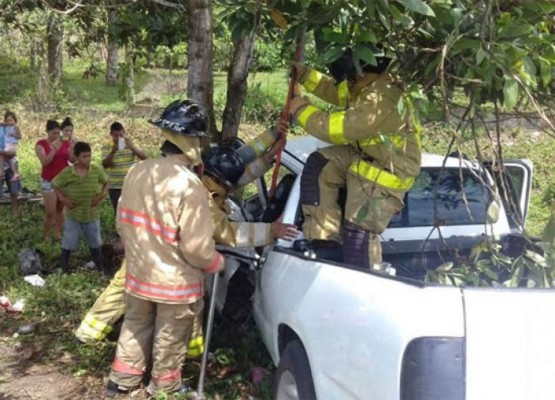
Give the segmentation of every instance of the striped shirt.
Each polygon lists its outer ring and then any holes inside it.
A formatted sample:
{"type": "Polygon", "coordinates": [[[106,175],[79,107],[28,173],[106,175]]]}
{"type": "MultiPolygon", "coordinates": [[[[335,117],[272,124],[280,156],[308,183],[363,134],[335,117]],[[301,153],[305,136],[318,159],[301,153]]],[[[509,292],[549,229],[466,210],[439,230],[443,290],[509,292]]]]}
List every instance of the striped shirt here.
{"type": "MultiPolygon", "coordinates": [[[[116,151],[112,159],[112,166],[105,169],[109,179],[111,189],[121,189],[126,175],[131,166],[135,163],[135,154],[127,147],[122,150],[116,151]]],[[[107,144],[102,147],[102,159],[105,159],[112,150],[113,144],[114,143],[107,144]]]]}
{"type": "Polygon", "coordinates": [[[94,197],[101,192],[101,186],[108,181],[108,177],[101,167],[92,163],[86,176],[80,176],[75,173],[74,166],[67,166],[53,181],[54,186],[64,192],[69,199],[77,205],[72,209],[68,209],[67,212],[68,217],[77,222],[91,222],[100,218],[98,206],[94,207],[91,204],[94,197]]]}

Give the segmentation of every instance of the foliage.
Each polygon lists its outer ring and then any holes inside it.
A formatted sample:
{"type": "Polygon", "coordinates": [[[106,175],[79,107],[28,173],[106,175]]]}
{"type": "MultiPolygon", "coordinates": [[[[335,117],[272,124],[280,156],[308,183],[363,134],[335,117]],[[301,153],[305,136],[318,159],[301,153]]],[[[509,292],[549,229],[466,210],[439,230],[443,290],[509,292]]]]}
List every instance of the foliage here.
{"type": "Polygon", "coordinates": [[[554,263],[548,263],[549,253],[545,254],[537,248],[525,249],[521,255],[511,257],[504,252],[500,243],[484,240],[474,246],[468,259],[460,258],[455,262],[447,262],[434,269],[428,270],[425,278],[426,282],[433,282],[445,285],[462,287],[471,286],[494,287],[510,287],[547,288],[555,286],[555,267],[554,263]]]}

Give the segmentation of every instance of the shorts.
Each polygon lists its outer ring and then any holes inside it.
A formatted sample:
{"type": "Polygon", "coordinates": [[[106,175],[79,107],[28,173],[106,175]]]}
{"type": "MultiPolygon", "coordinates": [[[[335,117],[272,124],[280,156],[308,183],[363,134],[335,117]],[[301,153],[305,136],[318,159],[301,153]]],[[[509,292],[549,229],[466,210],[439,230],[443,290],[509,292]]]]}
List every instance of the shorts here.
{"type": "Polygon", "coordinates": [[[52,181],[48,181],[42,178],[41,179],[40,185],[42,193],[43,192],[51,192],[55,189],[53,187],[52,181]]]}
{"type": "Polygon", "coordinates": [[[9,152],[17,153],[18,144],[16,143],[5,143],[4,151],[9,152]]]}
{"type": "Polygon", "coordinates": [[[69,250],[74,250],[78,247],[82,232],[84,234],[90,248],[99,248],[102,244],[100,225],[100,220],[96,220],[88,222],[78,222],[66,217],[64,223],[62,243],[62,249],[69,250]]]}
{"type": "Polygon", "coordinates": [[[10,169],[5,169],[4,172],[4,176],[5,177],[0,180],[0,197],[3,193],[4,187],[4,182],[5,182],[9,192],[11,196],[16,196],[20,193],[22,189],[21,182],[22,181],[18,180],[14,182],[10,182],[10,181],[13,176],[13,171],[10,169]]]}

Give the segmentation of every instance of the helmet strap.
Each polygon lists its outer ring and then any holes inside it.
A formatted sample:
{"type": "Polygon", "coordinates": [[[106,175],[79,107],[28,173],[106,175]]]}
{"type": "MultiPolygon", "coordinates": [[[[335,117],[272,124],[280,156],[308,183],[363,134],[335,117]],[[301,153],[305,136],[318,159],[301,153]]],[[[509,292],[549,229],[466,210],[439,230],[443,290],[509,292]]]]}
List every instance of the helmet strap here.
{"type": "Polygon", "coordinates": [[[160,152],[161,151],[163,155],[174,155],[183,154],[183,151],[178,147],[170,141],[166,140],[162,145],[160,148],[160,152]]]}

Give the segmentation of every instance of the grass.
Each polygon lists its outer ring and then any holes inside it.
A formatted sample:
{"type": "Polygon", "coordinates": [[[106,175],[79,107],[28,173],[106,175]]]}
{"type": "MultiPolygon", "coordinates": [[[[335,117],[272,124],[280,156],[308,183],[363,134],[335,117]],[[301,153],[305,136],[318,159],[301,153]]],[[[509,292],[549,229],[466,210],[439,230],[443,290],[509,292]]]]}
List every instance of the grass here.
{"type": "MultiPolygon", "coordinates": [[[[107,375],[115,350],[115,340],[107,341],[94,346],[76,345],[72,339],[72,331],[107,283],[107,278],[97,273],[83,270],[71,275],[49,275],[45,288],[35,288],[23,281],[19,273],[18,252],[24,248],[37,248],[45,252],[47,268],[57,266],[60,249],[58,243],[43,243],[41,228],[43,209],[38,203],[23,203],[19,219],[12,216],[7,205],[0,205],[0,291],[13,299],[24,298],[27,302],[25,311],[21,317],[0,319],[0,331],[11,335],[18,326],[28,322],[38,323],[35,334],[9,339],[27,344],[40,344],[44,349],[42,357],[34,362],[58,365],[76,376],[91,376],[100,378],[107,375]]],[[[33,101],[33,90],[37,77],[22,65],[17,66],[2,59],[0,63],[0,103],[18,113],[23,137],[18,154],[24,187],[38,193],[40,165],[34,153],[34,143],[44,136],[44,125],[48,118],[60,119],[69,113],[74,119],[77,137],[92,144],[94,162],[100,162],[102,144],[108,141],[108,126],[115,120],[122,122],[135,142],[152,155],[157,154],[160,138],[157,129],[148,124],[145,117],[126,112],[123,100],[118,96],[118,87],[107,87],[102,75],[85,80],[81,78],[83,65],[76,63],[66,63],[59,111],[53,111],[48,113],[31,111],[29,106],[33,101]]],[[[209,372],[207,391],[210,398],[239,399],[250,395],[269,399],[271,362],[252,324],[237,328],[219,324],[216,338],[220,338],[209,372]],[[264,381],[256,386],[249,379],[252,367],[262,367],[266,371],[264,381]]],[[[555,193],[555,172],[550,164],[555,148],[555,142],[546,136],[538,135],[531,140],[530,134],[520,131],[504,132],[505,156],[519,158],[526,157],[535,162],[535,174],[531,208],[527,227],[531,234],[539,235],[548,217],[546,193],[555,193]]],[[[286,89],[285,72],[258,73],[251,77],[250,88],[243,117],[251,127],[242,126],[241,133],[243,138],[253,135],[276,120],[283,105],[286,89]]],[[[143,70],[137,74],[137,97],[139,102],[159,107],[178,97],[186,97],[186,73],[177,71],[143,70]]],[[[431,125],[424,128],[424,149],[445,154],[451,136],[442,125],[431,125]]],[[[114,235],[114,214],[107,200],[102,205],[101,220],[104,239],[109,241],[114,235]]],[[[225,74],[215,74],[215,100],[217,116],[222,114],[225,100],[225,74]]],[[[79,267],[89,260],[88,248],[83,244],[72,256],[72,264],[79,267]]],[[[184,378],[194,383],[199,363],[186,363],[184,378]]],[[[469,154],[475,154],[474,146],[468,142],[460,148],[469,154]]],[[[480,145],[483,152],[492,152],[486,140],[481,140],[480,145]]]]}

